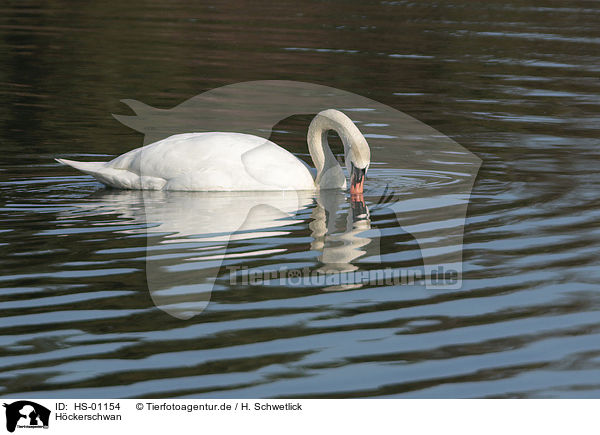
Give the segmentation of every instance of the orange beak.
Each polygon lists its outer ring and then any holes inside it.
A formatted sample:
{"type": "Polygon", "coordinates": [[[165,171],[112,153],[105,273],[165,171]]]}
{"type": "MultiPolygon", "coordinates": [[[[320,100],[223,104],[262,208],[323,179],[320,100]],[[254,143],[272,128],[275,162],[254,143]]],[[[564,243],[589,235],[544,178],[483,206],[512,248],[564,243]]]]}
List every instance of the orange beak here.
{"type": "Polygon", "coordinates": [[[363,193],[364,183],[366,175],[366,168],[358,168],[351,164],[350,188],[350,192],[352,195],[361,194],[363,193]]]}

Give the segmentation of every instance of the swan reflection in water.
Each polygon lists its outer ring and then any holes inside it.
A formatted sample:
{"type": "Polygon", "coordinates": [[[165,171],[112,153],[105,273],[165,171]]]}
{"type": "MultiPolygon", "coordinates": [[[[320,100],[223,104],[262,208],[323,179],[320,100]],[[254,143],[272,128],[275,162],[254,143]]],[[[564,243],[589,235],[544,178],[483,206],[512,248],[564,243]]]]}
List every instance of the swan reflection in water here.
{"type": "MultiPolygon", "coordinates": [[[[342,191],[322,191],[316,196],[317,204],[311,216],[313,220],[309,225],[314,240],[311,244],[311,249],[322,252],[318,259],[323,264],[318,270],[325,273],[340,272],[351,272],[359,268],[351,262],[368,253],[366,247],[373,241],[364,233],[371,228],[368,208],[365,203],[363,195],[353,195],[349,201],[350,208],[344,210],[343,206],[346,202],[346,197],[342,191]]],[[[374,244],[369,253],[374,262],[379,261],[378,244],[374,244]]]]}
{"type": "MultiPolygon", "coordinates": [[[[232,281],[227,271],[237,266],[238,270],[262,270],[299,269],[298,264],[309,265],[320,272],[346,272],[358,269],[352,262],[367,254],[376,262],[379,257],[378,243],[367,249],[373,240],[364,234],[370,227],[369,212],[362,195],[349,198],[340,190],[325,190],[318,192],[200,192],[120,191],[104,190],[100,193],[101,207],[108,213],[118,212],[123,218],[144,224],[142,228],[119,230],[128,233],[147,233],[146,272],[148,286],[152,300],[158,308],[177,318],[187,319],[201,313],[206,307],[213,291],[230,289],[232,281]],[[310,230],[310,238],[306,237],[306,222],[310,230]]],[[[99,211],[96,207],[93,213],[97,215],[99,211]]]]}

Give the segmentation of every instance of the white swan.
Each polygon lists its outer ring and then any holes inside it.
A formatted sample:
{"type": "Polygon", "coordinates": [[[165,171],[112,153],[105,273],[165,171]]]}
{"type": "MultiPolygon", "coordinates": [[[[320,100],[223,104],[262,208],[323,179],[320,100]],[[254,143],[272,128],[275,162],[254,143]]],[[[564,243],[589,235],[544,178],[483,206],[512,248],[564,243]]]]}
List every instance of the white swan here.
{"type": "Polygon", "coordinates": [[[370,150],[366,140],[350,118],[338,110],[328,109],[317,114],[309,126],[307,137],[310,154],[317,171],[314,179],[307,165],[288,151],[274,143],[261,137],[241,133],[219,132],[176,134],[168,138],[128,152],[108,162],[80,162],[63,159],[56,160],[93,176],[101,182],[112,187],[128,189],[203,191],[248,191],[346,189],[346,177],[330,148],[327,139],[327,132],[334,129],[343,141],[346,165],[351,179],[351,194],[359,194],[363,192],[364,179],[370,162],[370,150]]]}

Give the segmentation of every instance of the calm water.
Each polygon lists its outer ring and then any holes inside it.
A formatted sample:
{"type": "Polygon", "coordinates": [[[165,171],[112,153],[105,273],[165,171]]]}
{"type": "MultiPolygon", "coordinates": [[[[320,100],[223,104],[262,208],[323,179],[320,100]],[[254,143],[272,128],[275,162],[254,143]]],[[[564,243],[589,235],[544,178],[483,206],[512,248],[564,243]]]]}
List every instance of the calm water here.
{"type": "MultiPolygon", "coordinates": [[[[0,395],[18,397],[600,397],[599,243],[600,5],[595,1],[419,2],[233,2],[191,7],[185,2],[108,3],[71,6],[24,1],[3,5],[0,16],[0,146],[0,263],[0,395]],[[118,100],[133,99],[167,110],[206,90],[238,82],[270,79],[296,80],[334,87],[379,101],[414,117],[456,141],[482,160],[466,212],[461,289],[431,289],[418,282],[411,285],[296,285],[232,283],[227,266],[273,271],[277,267],[366,271],[386,267],[421,268],[440,254],[423,248],[444,239],[445,248],[460,248],[460,224],[450,220],[455,202],[426,206],[420,200],[446,194],[458,171],[455,164],[432,172],[402,164],[404,148],[385,123],[368,125],[366,112],[356,111],[352,118],[371,135],[371,145],[384,141],[396,152],[380,153],[374,161],[364,200],[370,216],[345,196],[244,198],[224,195],[117,192],[53,161],[54,156],[85,160],[105,160],[143,144],[143,135],[117,122],[110,114],[133,114],[118,100]],[[205,284],[210,271],[219,272],[215,283],[205,284]],[[380,199],[391,184],[391,196],[380,199]],[[399,214],[398,204],[411,205],[399,214]]],[[[288,117],[274,128],[271,138],[306,159],[305,135],[309,114],[288,117]]]]}

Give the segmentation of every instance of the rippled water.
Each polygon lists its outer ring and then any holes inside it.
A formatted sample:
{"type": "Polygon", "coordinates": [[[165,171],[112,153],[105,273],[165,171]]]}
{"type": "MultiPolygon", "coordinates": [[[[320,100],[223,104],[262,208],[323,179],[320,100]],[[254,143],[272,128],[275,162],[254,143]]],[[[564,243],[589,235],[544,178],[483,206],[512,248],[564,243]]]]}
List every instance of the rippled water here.
{"type": "MultiPolygon", "coordinates": [[[[8,3],[0,15],[0,125],[0,236],[0,395],[15,397],[600,397],[600,390],[598,176],[600,108],[600,6],[594,1],[560,2],[332,2],[299,4],[284,1],[190,6],[184,2],[91,4],[74,9],[62,4],[8,3]],[[352,116],[374,146],[387,143],[393,151],[378,154],[369,172],[364,209],[345,195],[243,198],[215,194],[118,192],[53,161],[55,156],[86,160],[105,160],[144,143],[141,135],[114,120],[110,113],[131,115],[120,99],[135,99],[167,110],[210,88],[264,78],[316,83],[363,95],[411,115],[462,145],[483,161],[465,213],[461,289],[432,289],[419,282],[409,285],[347,285],[232,282],[230,270],[324,269],[370,271],[387,267],[418,269],[440,260],[439,251],[427,247],[461,248],[462,223],[448,218],[467,198],[441,201],[459,172],[455,163],[433,171],[412,165],[404,143],[386,122],[377,123],[358,110],[352,116]]],[[[300,113],[276,124],[269,138],[306,159],[305,133],[311,114],[300,113]]]]}

